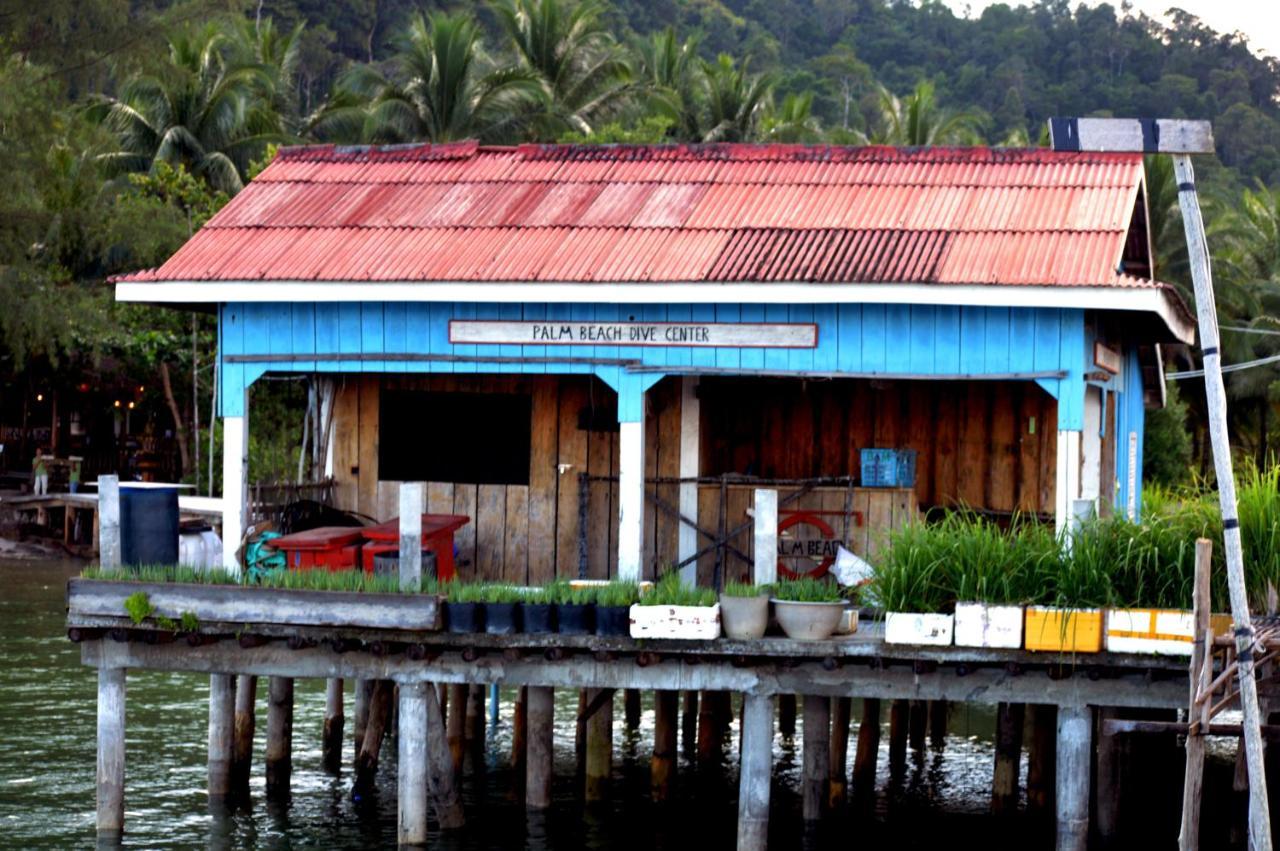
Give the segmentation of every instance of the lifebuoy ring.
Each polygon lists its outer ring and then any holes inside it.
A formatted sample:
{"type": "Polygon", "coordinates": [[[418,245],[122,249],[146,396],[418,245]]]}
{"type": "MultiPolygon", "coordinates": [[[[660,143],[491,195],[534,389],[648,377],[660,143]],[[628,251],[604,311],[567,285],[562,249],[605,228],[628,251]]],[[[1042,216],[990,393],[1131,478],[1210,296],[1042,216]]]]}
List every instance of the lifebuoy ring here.
{"type": "MultiPolygon", "coordinates": [[[[820,517],[809,512],[799,511],[788,516],[779,523],[777,530],[780,541],[784,531],[798,525],[809,525],[819,530],[826,539],[834,538],[834,530],[820,517]]],[[[792,570],[780,557],[778,561],[777,571],[779,576],[791,579],[806,577],[813,578],[820,578],[826,575],[834,561],[835,555],[828,555],[816,568],[806,572],[792,570]]]]}

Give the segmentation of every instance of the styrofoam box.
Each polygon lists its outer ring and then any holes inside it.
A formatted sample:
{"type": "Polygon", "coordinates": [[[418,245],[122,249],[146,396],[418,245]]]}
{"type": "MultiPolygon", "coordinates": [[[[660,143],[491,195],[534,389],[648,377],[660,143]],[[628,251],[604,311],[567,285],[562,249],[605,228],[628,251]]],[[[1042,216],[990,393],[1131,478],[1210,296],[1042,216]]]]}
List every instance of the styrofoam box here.
{"type": "Polygon", "coordinates": [[[1192,654],[1194,631],[1194,614],[1187,611],[1148,609],[1113,609],[1106,612],[1106,647],[1107,651],[1182,656],[1188,656],[1192,654]]]}
{"type": "Polygon", "coordinates": [[[948,614],[887,612],[885,624],[885,642],[891,644],[926,645],[948,645],[952,644],[953,616],[948,614]]]}
{"type": "Polygon", "coordinates": [[[679,606],[663,605],[649,606],[633,605],[630,610],[630,634],[632,638],[657,638],[699,640],[715,639],[719,637],[721,625],[720,607],[718,603],[712,606],[679,606]]]}
{"type": "Polygon", "coordinates": [[[1022,645],[1024,617],[1022,607],[1015,605],[993,605],[972,602],[956,603],[954,618],[954,637],[956,646],[992,648],[1019,649],[1022,645]]]}

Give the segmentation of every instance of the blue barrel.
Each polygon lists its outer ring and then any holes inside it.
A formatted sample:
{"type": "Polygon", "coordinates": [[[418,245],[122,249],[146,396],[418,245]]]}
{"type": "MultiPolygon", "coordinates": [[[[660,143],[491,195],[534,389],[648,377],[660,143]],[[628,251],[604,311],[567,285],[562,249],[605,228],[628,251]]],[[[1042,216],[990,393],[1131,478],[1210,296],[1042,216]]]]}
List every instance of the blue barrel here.
{"type": "Polygon", "coordinates": [[[177,564],[179,556],[179,522],[178,489],[162,487],[132,487],[122,482],[119,489],[122,561],[125,566],[169,566],[177,564]]]}

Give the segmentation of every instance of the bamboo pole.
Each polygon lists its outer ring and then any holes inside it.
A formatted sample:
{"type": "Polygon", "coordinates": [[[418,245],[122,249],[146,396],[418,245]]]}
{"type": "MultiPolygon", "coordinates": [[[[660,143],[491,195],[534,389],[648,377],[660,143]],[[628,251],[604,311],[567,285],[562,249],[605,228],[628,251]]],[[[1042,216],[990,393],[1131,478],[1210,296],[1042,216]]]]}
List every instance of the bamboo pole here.
{"type": "Polygon", "coordinates": [[[1272,844],[1259,706],[1252,656],[1255,635],[1249,611],[1228,429],[1226,394],[1222,376],[1219,334],[1210,260],[1190,155],[1174,153],[1173,160],[1195,294],[1203,361],[1209,425],[1223,524],[1228,585],[1238,662],[1238,676],[1249,782],[1249,824],[1250,844],[1254,851],[1270,851],[1272,844]]]}
{"type": "MultiPolygon", "coordinates": [[[[1196,541],[1195,582],[1193,594],[1194,642],[1189,668],[1189,701],[1188,728],[1192,727],[1197,720],[1196,699],[1199,691],[1207,681],[1211,657],[1206,651],[1207,642],[1211,640],[1210,617],[1212,609],[1210,578],[1212,543],[1203,538],[1196,541]]],[[[1205,755],[1205,725],[1201,724],[1197,731],[1186,736],[1186,760],[1179,845],[1180,851],[1197,851],[1199,844],[1201,804],[1205,755]]]]}

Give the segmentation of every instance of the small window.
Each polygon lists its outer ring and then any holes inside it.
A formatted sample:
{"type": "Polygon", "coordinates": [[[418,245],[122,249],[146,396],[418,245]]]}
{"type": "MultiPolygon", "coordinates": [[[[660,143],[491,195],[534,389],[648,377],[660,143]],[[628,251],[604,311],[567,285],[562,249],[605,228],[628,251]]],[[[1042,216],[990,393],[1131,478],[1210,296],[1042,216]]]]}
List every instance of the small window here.
{"type": "Polygon", "coordinates": [[[387,481],[430,481],[460,483],[525,485],[529,484],[532,400],[530,395],[407,391],[382,389],[379,428],[379,479],[387,481]]]}

